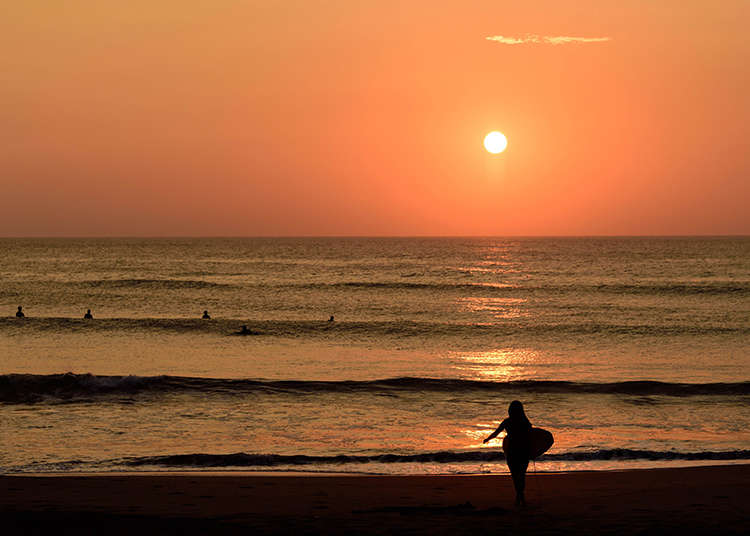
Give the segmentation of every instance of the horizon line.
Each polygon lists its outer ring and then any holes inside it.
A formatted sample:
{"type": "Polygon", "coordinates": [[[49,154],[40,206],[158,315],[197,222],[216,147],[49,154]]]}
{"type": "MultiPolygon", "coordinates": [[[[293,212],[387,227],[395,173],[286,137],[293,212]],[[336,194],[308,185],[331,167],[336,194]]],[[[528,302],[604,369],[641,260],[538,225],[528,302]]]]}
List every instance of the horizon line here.
{"type": "Polygon", "coordinates": [[[715,234],[708,233],[704,234],[568,234],[562,235],[544,234],[488,235],[479,234],[475,235],[441,235],[437,234],[431,235],[390,235],[386,234],[358,235],[311,235],[271,235],[131,235],[0,235],[0,240],[9,239],[131,239],[282,239],[286,238],[295,239],[337,238],[341,239],[386,238],[462,238],[466,239],[471,238],[750,238],[750,234],[737,233],[715,234]]]}

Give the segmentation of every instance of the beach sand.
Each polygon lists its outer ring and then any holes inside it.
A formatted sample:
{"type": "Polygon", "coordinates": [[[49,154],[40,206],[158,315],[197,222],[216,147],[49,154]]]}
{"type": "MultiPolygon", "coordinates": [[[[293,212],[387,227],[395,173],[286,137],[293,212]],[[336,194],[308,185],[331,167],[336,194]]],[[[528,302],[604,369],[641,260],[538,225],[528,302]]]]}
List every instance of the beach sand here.
{"type": "Polygon", "coordinates": [[[527,489],[528,507],[518,508],[513,505],[514,495],[509,475],[435,476],[290,476],[239,474],[119,474],[72,476],[0,476],[2,534],[317,534],[481,534],[485,533],[536,534],[742,534],[750,533],[750,465],[724,466],[600,472],[553,473],[530,475],[527,489]]]}

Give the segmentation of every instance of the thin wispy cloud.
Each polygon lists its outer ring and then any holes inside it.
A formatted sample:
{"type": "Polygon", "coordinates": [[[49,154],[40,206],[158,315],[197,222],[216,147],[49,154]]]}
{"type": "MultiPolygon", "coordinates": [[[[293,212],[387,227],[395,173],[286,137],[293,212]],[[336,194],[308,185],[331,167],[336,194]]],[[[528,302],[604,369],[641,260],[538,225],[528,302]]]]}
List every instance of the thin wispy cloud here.
{"type": "Polygon", "coordinates": [[[585,37],[563,36],[542,36],[534,34],[527,34],[523,36],[505,36],[499,35],[486,37],[487,40],[493,41],[502,44],[510,45],[527,44],[549,44],[554,45],[571,44],[598,43],[610,41],[611,37],[585,37]]]}

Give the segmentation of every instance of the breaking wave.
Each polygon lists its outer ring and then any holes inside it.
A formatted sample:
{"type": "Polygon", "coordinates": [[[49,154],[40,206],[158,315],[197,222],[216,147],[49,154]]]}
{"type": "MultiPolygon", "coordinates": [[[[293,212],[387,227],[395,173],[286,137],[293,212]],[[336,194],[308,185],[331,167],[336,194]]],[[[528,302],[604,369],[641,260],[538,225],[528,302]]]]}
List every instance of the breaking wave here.
{"type": "MultiPolygon", "coordinates": [[[[262,454],[235,453],[231,454],[190,454],[155,456],[128,458],[121,461],[123,465],[135,467],[152,466],[204,468],[227,467],[260,467],[357,464],[376,463],[384,464],[397,463],[451,463],[474,462],[495,462],[504,461],[505,457],[500,449],[487,449],[482,451],[460,452],[447,451],[412,454],[338,455],[326,456],[262,454]]],[[[558,461],[639,460],[659,461],[680,460],[741,460],[750,459],[750,450],[682,452],[623,449],[603,449],[591,451],[573,451],[544,454],[537,460],[558,461]]]]}
{"type": "Polygon", "coordinates": [[[454,379],[407,377],[362,381],[315,381],[235,379],[165,376],[108,376],[66,373],[47,375],[21,374],[0,375],[0,403],[11,404],[55,403],[73,401],[85,401],[106,397],[145,395],[163,395],[173,393],[199,393],[205,395],[241,396],[249,393],[274,394],[368,393],[397,395],[401,393],[430,392],[461,393],[465,392],[520,393],[599,394],[635,396],[725,396],[750,395],[750,382],[722,383],[676,383],[653,381],[633,381],[602,383],[527,380],[500,382],[454,379]]]}

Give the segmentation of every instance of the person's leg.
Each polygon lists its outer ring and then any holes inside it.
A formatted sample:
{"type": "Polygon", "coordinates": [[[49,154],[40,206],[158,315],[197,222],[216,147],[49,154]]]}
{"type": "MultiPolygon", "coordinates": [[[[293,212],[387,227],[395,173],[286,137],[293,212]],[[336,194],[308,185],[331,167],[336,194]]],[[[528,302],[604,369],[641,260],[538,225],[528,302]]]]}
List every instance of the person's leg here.
{"type": "Polygon", "coordinates": [[[528,467],[529,461],[528,459],[524,459],[518,463],[518,471],[517,469],[518,477],[518,484],[516,484],[517,495],[519,504],[525,506],[526,504],[524,492],[525,492],[525,480],[526,472],[528,467]]]}
{"type": "Polygon", "coordinates": [[[525,488],[525,476],[529,461],[528,459],[517,457],[508,457],[507,461],[513,481],[516,494],[516,505],[525,505],[525,498],[524,494],[525,488]]]}

